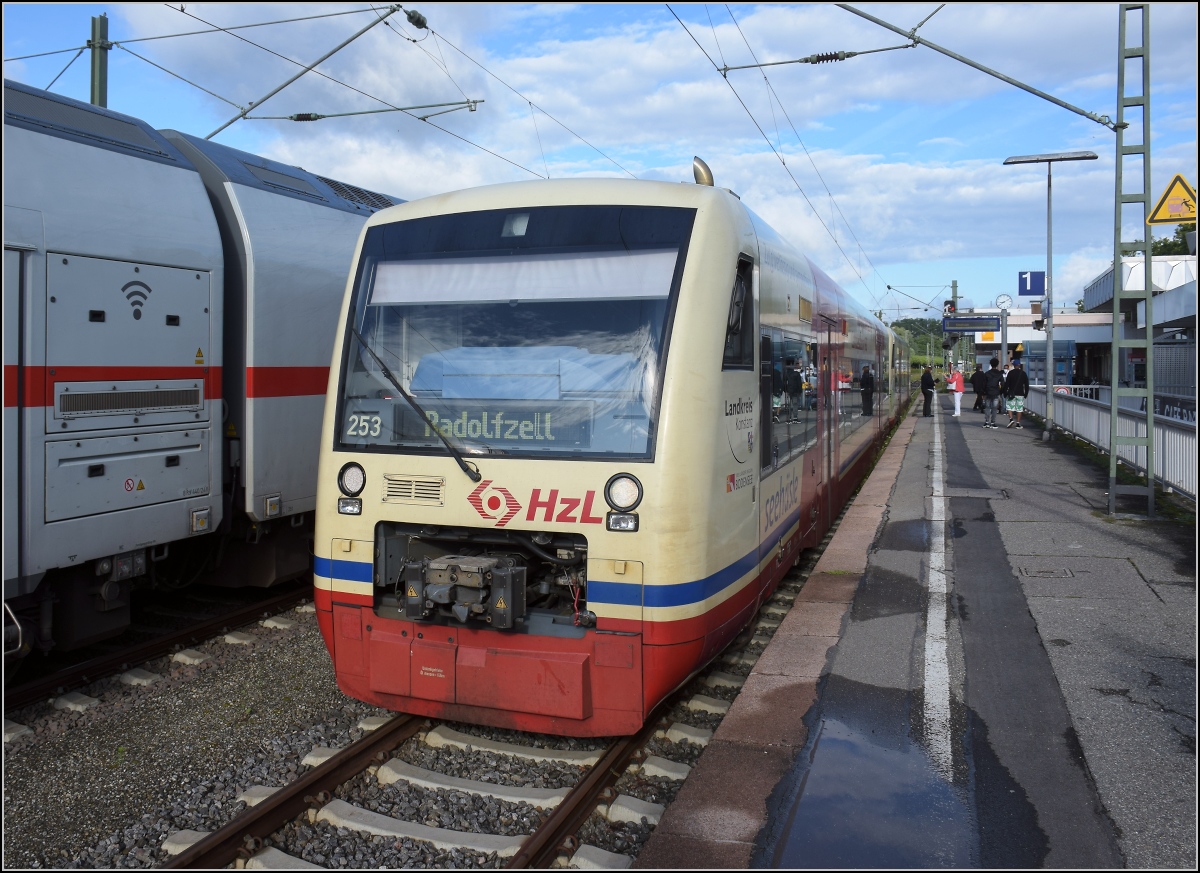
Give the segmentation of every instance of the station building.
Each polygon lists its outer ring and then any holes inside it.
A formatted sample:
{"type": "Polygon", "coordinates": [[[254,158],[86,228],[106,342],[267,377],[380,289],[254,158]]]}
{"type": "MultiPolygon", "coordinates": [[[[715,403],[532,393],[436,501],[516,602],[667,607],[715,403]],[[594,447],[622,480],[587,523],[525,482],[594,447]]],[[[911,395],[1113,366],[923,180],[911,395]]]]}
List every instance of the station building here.
{"type": "MultiPolygon", "coordinates": [[[[1145,303],[1133,301],[1122,305],[1122,339],[1142,339],[1150,329],[1154,340],[1154,384],[1156,397],[1172,398],[1172,406],[1187,407],[1195,416],[1197,384],[1197,291],[1195,254],[1152,257],[1153,325],[1146,326],[1145,303]]],[[[1054,307],[1054,384],[1108,385],[1111,381],[1113,272],[1111,267],[1082,288],[1083,312],[1074,306],[1054,307]]],[[[1044,316],[1039,303],[1016,300],[1025,307],[1009,309],[1007,323],[1007,349],[1002,349],[1000,331],[975,332],[975,360],[986,368],[991,356],[1004,361],[1021,358],[1032,384],[1046,384],[1046,334],[1039,327],[1044,316]]],[[[1130,388],[1146,385],[1146,363],[1143,349],[1122,349],[1118,365],[1119,381],[1130,388]]],[[[1123,288],[1141,291],[1144,279],[1144,257],[1122,258],[1123,288]]],[[[973,315],[1001,315],[998,308],[975,308],[973,315]]],[[[1078,293],[1064,293],[1062,299],[1079,299],[1078,293]]]]}

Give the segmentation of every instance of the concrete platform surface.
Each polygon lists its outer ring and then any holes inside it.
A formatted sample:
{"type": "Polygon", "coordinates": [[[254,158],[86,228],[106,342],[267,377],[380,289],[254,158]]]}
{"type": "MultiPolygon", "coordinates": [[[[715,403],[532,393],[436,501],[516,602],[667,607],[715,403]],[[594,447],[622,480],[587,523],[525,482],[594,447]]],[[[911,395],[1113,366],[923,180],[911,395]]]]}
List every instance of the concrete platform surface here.
{"type": "Polygon", "coordinates": [[[675,799],[633,865],[638,868],[859,867],[1075,867],[1196,868],[1196,525],[1106,516],[1107,472],[1072,448],[1068,436],[1046,441],[1027,414],[1025,429],[984,430],[979,413],[950,417],[951,402],[943,397],[933,418],[910,414],[901,424],[675,799]]]}

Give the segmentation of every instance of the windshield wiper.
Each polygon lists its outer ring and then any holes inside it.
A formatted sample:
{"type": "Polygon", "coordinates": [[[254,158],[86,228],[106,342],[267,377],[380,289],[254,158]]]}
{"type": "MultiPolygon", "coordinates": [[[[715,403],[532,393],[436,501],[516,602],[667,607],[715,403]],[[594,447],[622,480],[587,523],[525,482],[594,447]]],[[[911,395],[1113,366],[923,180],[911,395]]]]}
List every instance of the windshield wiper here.
{"type": "MultiPolygon", "coordinates": [[[[400,383],[352,324],[348,327],[365,350],[374,360],[388,380],[408,403],[419,415],[423,421],[429,421],[429,417],[425,411],[414,398],[404,389],[400,383]]],[[[479,482],[482,478],[481,474],[466,461],[461,453],[435,425],[432,429],[451,454],[465,474],[474,482],[479,482]]]]}

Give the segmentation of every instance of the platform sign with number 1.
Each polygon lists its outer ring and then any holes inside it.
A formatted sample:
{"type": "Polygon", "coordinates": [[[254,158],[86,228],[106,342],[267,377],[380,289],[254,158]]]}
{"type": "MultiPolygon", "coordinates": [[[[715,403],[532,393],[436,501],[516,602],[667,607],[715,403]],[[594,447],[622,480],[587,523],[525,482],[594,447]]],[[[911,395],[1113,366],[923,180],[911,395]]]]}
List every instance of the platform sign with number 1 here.
{"type": "Polygon", "coordinates": [[[1046,273],[1043,271],[1027,271],[1018,273],[1018,296],[1031,296],[1040,297],[1045,295],[1045,283],[1046,273]]]}

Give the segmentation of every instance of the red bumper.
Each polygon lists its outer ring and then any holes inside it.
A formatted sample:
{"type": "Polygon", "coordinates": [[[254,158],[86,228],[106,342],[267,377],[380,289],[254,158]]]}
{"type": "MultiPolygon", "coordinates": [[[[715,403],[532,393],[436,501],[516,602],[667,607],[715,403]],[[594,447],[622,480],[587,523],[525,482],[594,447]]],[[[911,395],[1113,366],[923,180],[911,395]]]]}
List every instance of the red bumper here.
{"type": "Polygon", "coordinates": [[[348,695],[386,709],[438,718],[548,734],[578,736],[614,736],[635,733],[646,718],[643,685],[644,653],[641,636],[590,632],[580,639],[503,633],[492,630],[449,627],[378,617],[371,609],[328,602],[318,605],[319,624],[333,658],[339,687],[348,695]]]}

